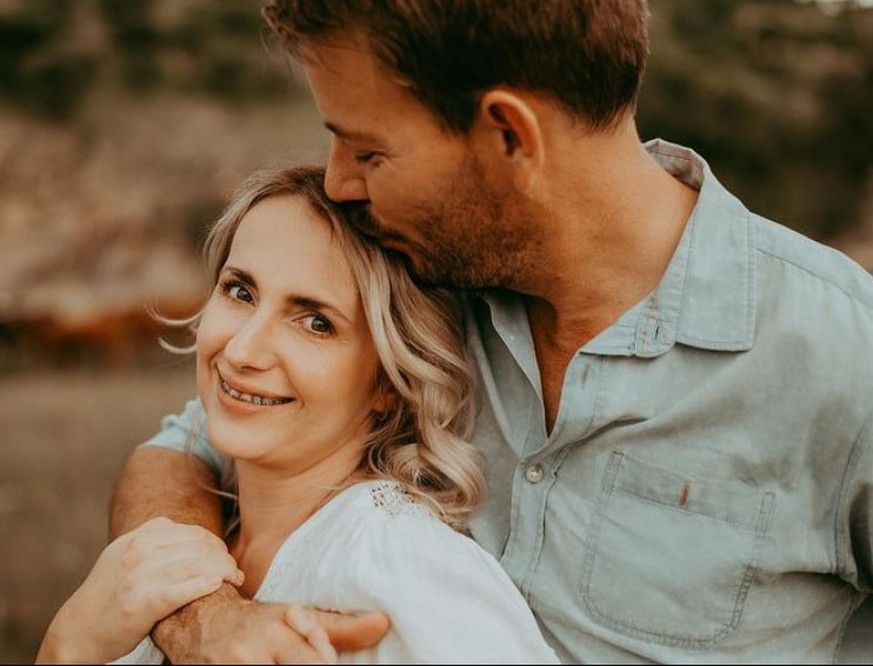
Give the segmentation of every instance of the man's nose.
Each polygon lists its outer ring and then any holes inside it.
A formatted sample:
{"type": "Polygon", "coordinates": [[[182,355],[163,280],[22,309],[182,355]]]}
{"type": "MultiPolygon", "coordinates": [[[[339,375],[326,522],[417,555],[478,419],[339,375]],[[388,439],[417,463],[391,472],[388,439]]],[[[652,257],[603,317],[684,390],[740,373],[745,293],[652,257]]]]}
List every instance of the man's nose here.
{"type": "Polygon", "coordinates": [[[349,202],[356,201],[365,202],[369,200],[368,192],[361,165],[357,163],[352,152],[339,141],[333,140],[326,170],[325,179],[325,192],[331,200],[338,202],[349,202]]]}

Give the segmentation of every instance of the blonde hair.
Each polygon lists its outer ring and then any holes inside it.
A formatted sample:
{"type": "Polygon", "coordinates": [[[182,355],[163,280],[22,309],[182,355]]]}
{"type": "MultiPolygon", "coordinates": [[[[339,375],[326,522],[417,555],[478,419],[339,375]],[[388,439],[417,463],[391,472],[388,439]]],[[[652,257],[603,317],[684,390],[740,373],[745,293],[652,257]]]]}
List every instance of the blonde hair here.
{"type": "MultiPolygon", "coordinates": [[[[326,220],[349,263],[360,294],[368,324],[382,367],[374,389],[392,387],[396,397],[386,411],[372,416],[372,429],[364,450],[360,470],[367,478],[387,478],[399,483],[406,492],[427,502],[445,522],[457,529],[465,529],[471,512],[480,504],[484,493],[484,481],[479,454],[468,440],[474,416],[474,385],[466,355],[461,313],[457,298],[448,290],[416,286],[401,260],[382,251],[377,244],[353,229],[349,210],[331,201],[324,192],[324,168],[307,166],[255,172],[238,187],[226,209],[212,226],[202,250],[213,289],[228,255],[235,233],[245,214],[259,202],[275,195],[301,196],[316,214],[326,220]]],[[[199,314],[181,323],[197,325],[199,314]]],[[[224,470],[225,480],[233,481],[233,475],[224,470]]]]}

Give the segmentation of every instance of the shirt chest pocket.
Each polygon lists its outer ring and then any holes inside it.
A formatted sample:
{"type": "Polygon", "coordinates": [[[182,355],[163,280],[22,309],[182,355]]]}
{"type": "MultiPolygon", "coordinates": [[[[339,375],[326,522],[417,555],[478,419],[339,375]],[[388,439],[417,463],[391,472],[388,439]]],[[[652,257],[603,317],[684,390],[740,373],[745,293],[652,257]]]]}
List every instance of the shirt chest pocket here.
{"type": "Polygon", "coordinates": [[[604,474],[601,489],[587,537],[582,564],[581,596],[590,617],[596,622],[622,634],[650,642],[690,649],[705,649],[726,640],[738,627],[747,593],[757,571],[759,555],[768,537],[775,499],[774,495],[739,482],[716,480],[659,467],[620,452],[612,452],[604,474]]]}

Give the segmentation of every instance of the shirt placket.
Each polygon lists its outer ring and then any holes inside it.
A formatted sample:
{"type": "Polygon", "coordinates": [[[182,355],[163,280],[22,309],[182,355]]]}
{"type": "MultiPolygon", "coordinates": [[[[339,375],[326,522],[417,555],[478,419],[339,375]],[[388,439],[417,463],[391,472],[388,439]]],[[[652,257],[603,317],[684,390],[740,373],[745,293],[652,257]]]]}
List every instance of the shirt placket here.
{"type": "Polygon", "coordinates": [[[528,600],[545,539],[545,522],[549,493],[554,483],[561,464],[573,444],[586,436],[594,420],[602,378],[599,369],[601,359],[596,356],[577,354],[568,368],[562,390],[562,403],[552,434],[546,439],[543,426],[532,428],[525,444],[525,453],[516,468],[513,482],[512,511],[509,537],[501,562],[510,573],[524,595],[528,600]]]}

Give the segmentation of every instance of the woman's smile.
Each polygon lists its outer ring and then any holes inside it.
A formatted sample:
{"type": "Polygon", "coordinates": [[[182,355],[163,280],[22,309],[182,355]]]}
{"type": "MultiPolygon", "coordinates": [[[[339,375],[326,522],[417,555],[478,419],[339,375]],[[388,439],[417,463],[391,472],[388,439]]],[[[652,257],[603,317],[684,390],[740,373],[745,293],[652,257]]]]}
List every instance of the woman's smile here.
{"type": "Polygon", "coordinates": [[[233,385],[229,382],[220,373],[218,374],[220,391],[234,400],[256,406],[270,407],[283,405],[294,401],[295,398],[269,395],[260,392],[256,393],[249,389],[233,385]]]}

